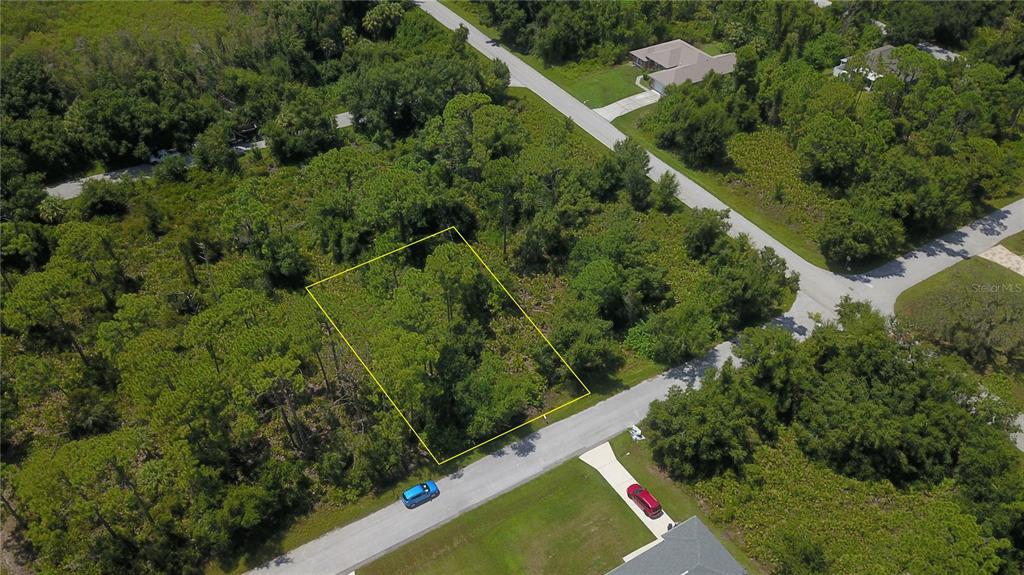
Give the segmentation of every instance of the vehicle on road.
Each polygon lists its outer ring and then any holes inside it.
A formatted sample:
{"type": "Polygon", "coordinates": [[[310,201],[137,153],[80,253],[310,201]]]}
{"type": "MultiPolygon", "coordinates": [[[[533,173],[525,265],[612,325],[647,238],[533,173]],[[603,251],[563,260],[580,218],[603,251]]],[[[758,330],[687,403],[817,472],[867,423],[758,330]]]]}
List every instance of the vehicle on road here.
{"type": "Polygon", "coordinates": [[[150,155],[149,160],[149,164],[158,164],[171,157],[175,156],[180,155],[178,151],[173,149],[161,149],[150,155]]]}
{"type": "Polygon", "coordinates": [[[426,502],[435,498],[439,495],[439,490],[434,481],[429,480],[425,482],[412,487],[402,493],[401,500],[405,507],[412,509],[426,502]]]}
{"type": "Polygon", "coordinates": [[[647,490],[638,484],[632,484],[627,489],[627,496],[638,505],[648,518],[654,519],[661,516],[663,512],[661,505],[655,497],[647,490]]]}

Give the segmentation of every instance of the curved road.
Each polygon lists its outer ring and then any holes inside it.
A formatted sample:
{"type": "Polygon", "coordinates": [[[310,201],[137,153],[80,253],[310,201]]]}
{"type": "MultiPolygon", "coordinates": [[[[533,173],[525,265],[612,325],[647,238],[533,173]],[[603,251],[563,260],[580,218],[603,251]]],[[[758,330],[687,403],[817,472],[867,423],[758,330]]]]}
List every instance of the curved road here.
{"type": "MultiPolygon", "coordinates": [[[[671,370],[554,424],[437,482],[443,496],[410,512],[397,502],[381,510],[331,532],[250,572],[258,574],[344,575],[396,547],[606,441],[645,416],[650,402],[663,397],[672,385],[697,386],[705,368],[722,365],[731,355],[731,342],[723,342],[705,357],[671,370]]],[[[835,274],[810,264],[737,213],[731,211],[732,234],[746,233],[758,246],[770,246],[785,259],[790,268],[801,274],[800,291],[792,309],[775,322],[787,327],[801,338],[814,326],[807,314],[815,312],[832,318],[835,305],[843,295],[870,301],[879,311],[891,315],[896,297],[905,289],[966,258],[975,255],[1024,228],[1024,199],[936,240],[869,273],[849,276],[835,274]]],[[[508,65],[514,85],[525,85],[608,147],[626,137],[614,126],[505,49],[494,45],[477,29],[437,2],[427,1],[419,6],[448,28],[467,27],[471,45],[489,58],[498,58],[508,65]]],[[[666,171],[674,174],[680,185],[678,198],[691,207],[727,208],[720,200],[652,155],[650,177],[657,179],[666,171]]]]}
{"type": "MultiPolygon", "coordinates": [[[[81,193],[86,182],[94,180],[120,180],[148,176],[153,170],[153,165],[146,163],[122,169],[116,170],[72,180],[46,188],[46,192],[50,195],[66,199],[77,197],[81,193]]],[[[352,115],[348,111],[334,116],[335,124],[338,129],[350,126],[352,122],[352,115]]],[[[259,140],[243,146],[246,150],[254,148],[267,148],[266,140],[259,140]]]]}

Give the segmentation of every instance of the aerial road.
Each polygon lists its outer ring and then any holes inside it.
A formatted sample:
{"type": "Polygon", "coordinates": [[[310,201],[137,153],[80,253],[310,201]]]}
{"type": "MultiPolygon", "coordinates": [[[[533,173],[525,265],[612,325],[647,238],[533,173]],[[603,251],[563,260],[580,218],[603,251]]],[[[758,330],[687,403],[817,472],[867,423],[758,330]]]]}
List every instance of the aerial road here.
{"type": "MultiPolygon", "coordinates": [[[[346,574],[408,541],[610,439],[645,416],[650,402],[663,397],[671,386],[698,386],[705,368],[721,365],[732,356],[732,343],[724,342],[703,358],[672,369],[570,417],[550,425],[516,443],[471,464],[456,473],[436,482],[443,496],[411,511],[398,502],[285,554],[252,571],[259,574],[346,574]]],[[[746,233],[756,245],[772,247],[800,277],[800,292],[790,312],[774,321],[801,337],[814,327],[809,313],[832,318],[834,307],[843,296],[868,301],[882,313],[891,314],[898,295],[911,286],[1024,230],[1024,200],[1020,200],[971,224],[932,241],[868,273],[844,275],[813,266],[739,214],[730,212],[731,234],[746,233]]],[[[529,88],[609,148],[626,137],[616,127],[435,0],[421,3],[420,7],[450,30],[464,25],[469,31],[469,44],[486,56],[502,60],[510,70],[512,84],[529,88]]],[[[667,171],[679,181],[678,199],[692,207],[727,208],[720,200],[652,155],[650,177],[656,180],[667,171]]]]}

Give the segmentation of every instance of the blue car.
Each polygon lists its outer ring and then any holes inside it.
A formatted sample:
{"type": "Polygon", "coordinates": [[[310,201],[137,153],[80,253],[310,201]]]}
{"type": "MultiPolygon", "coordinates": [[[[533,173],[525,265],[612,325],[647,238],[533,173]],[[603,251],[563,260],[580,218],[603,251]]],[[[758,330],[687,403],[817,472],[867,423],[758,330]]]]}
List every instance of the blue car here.
{"type": "Polygon", "coordinates": [[[419,484],[408,489],[401,495],[401,501],[407,508],[412,509],[426,502],[435,498],[439,495],[439,490],[436,484],[431,479],[423,483],[419,484]]]}

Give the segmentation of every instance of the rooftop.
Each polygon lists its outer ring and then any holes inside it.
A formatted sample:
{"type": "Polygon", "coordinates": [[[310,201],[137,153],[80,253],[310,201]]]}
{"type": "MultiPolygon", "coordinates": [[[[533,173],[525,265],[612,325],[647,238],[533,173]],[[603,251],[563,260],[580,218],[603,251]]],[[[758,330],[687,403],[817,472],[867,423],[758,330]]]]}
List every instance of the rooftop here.
{"type": "Polygon", "coordinates": [[[646,551],[608,573],[607,575],[708,575],[746,575],[746,571],[730,554],[698,517],[694,516],[665,533],[662,540],[646,551]]]}
{"type": "Polygon", "coordinates": [[[680,39],[668,41],[629,52],[634,57],[653,61],[663,68],[669,68],[692,65],[704,59],[710,58],[710,56],[698,48],[680,39]]]}

